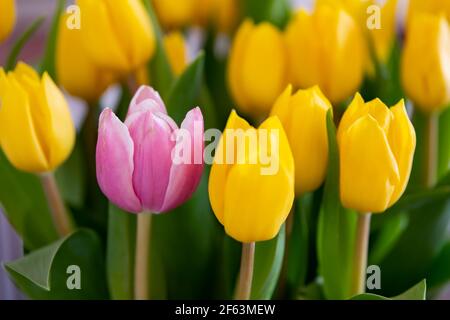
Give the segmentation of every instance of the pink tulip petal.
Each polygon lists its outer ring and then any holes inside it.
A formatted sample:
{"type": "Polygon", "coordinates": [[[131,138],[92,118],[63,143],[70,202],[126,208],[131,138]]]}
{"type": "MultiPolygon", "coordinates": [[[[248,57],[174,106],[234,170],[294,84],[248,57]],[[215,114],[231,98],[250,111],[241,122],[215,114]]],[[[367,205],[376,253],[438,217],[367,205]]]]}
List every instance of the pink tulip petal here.
{"type": "Polygon", "coordinates": [[[175,142],[172,136],[173,131],[168,123],[156,113],[149,111],[145,112],[141,112],[139,117],[129,124],[129,131],[135,147],[134,158],[135,168],[133,176],[133,182],[134,188],[141,201],[144,208],[149,211],[156,213],[160,212],[160,208],[162,207],[169,179],[171,164],[171,152],[175,142]]]}
{"type": "Polygon", "coordinates": [[[158,92],[151,87],[147,86],[141,86],[137,91],[134,96],[130,104],[128,112],[127,117],[136,111],[140,111],[145,104],[141,103],[147,100],[154,101],[155,103],[155,110],[162,113],[167,114],[166,108],[164,103],[161,98],[158,92]]]}
{"type": "MultiPolygon", "coordinates": [[[[203,159],[204,141],[203,136],[204,130],[203,115],[198,107],[189,111],[181,126],[181,130],[187,130],[192,138],[188,140],[190,141],[182,140],[184,144],[190,144],[190,147],[182,150],[191,150],[190,163],[173,163],[170,173],[170,177],[163,205],[161,209],[162,212],[168,211],[175,208],[187,200],[196,190],[200,182],[203,170],[203,159]]],[[[180,131],[176,133],[178,137],[181,133],[180,131]]]]}
{"type": "Polygon", "coordinates": [[[134,168],[133,156],[134,150],[134,145],[127,128],[116,116],[111,109],[107,108],[100,114],[98,140],[96,150],[96,171],[98,183],[102,191],[112,203],[129,212],[138,213],[142,211],[141,203],[134,190],[132,180],[134,168]]]}

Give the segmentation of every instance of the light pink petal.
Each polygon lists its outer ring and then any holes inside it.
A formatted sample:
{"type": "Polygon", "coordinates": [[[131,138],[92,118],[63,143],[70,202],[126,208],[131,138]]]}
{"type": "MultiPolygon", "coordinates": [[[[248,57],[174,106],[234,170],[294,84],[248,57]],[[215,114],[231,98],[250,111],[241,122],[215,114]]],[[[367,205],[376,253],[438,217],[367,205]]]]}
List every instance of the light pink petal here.
{"type": "MultiPolygon", "coordinates": [[[[204,125],[202,113],[198,107],[190,111],[186,116],[181,126],[181,130],[187,130],[191,138],[189,141],[181,140],[183,144],[190,144],[190,148],[182,149],[191,151],[190,159],[190,163],[180,163],[174,162],[171,169],[169,182],[163,206],[161,209],[162,212],[168,211],[175,208],[183,203],[190,198],[197,188],[202,176],[203,168],[203,159],[204,141],[203,137],[204,131],[204,125]]],[[[183,134],[179,131],[176,136],[183,134]]]]}
{"type": "Polygon", "coordinates": [[[143,85],[138,89],[133,98],[130,104],[128,112],[127,117],[136,112],[140,110],[147,105],[141,103],[147,100],[156,102],[154,107],[156,109],[154,110],[162,113],[167,114],[166,108],[164,103],[161,98],[158,92],[151,87],[143,85]]]}
{"type": "Polygon", "coordinates": [[[102,191],[110,201],[119,207],[129,212],[138,213],[142,211],[142,206],[134,190],[132,180],[134,168],[133,156],[134,148],[133,142],[127,128],[108,107],[101,113],[99,123],[99,130],[96,151],[96,173],[98,183],[102,191]]]}
{"type": "Polygon", "coordinates": [[[171,137],[173,131],[168,123],[156,113],[148,111],[146,112],[141,112],[139,117],[129,124],[129,131],[135,147],[134,158],[135,168],[133,176],[133,182],[134,188],[145,210],[157,213],[163,204],[166,191],[169,179],[171,164],[171,153],[172,149],[175,144],[175,140],[171,137]]]}

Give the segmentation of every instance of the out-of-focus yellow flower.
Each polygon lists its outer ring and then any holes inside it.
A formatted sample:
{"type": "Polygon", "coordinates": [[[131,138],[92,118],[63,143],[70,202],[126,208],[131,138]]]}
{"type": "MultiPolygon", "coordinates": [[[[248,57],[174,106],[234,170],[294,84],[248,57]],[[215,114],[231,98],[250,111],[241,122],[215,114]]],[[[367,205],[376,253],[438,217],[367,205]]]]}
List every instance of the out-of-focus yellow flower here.
{"type": "Polygon", "coordinates": [[[194,22],[198,25],[205,27],[206,26],[211,25],[216,28],[218,32],[222,32],[227,33],[231,31],[236,25],[239,12],[239,8],[240,2],[237,0],[194,0],[196,3],[195,7],[198,8],[194,12],[194,22]]]}
{"type": "Polygon", "coordinates": [[[281,123],[277,117],[270,117],[257,129],[253,128],[233,111],[231,114],[217,148],[209,179],[209,195],[211,204],[216,217],[225,228],[226,233],[235,239],[245,243],[269,240],[276,236],[288,215],[294,201],[294,163],[289,144],[281,123]],[[278,168],[272,172],[263,173],[270,165],[265,159],[267,150],[277,150],[267,156],[272,157],[272,164],[277,163],[278,168]]]}
{"type": "Polygon", "coordinates": [[[361,213],[379,213],[384,211],[395,203],[402,195],[407,185],[411,170],[416,141],[415,131],[408,117],[403,100],[390,109],[378,99],[366,103],[358,93],[341,120],[337,135],[340,153],[340,193],[342,204],[346,207],[356,210],[361,213]]]}
{"type": "MultiPolygon", "coordinates": [[[[181,32],[177,31],[174,31],[165,35],[163,41],[165,50],[168,57],[171,68],[174,74],[177,76],[181,75],[185,70],[188,64],[188,58],[187,45],[185,40],[181,32]]],[[[150,85],[151,81],[148,73],[147,66],[143,66],[137,70],[136,74],[136,78],[139,85],[150,85]]]]}
{"type": "Polygon", "coordinates": [[[81,21],[81,27],[83,31],[84,48],[89,55],[89,58],[101,69],[123,73],[127,73],[135,70],[147,62],[153,55],[155,48],[155,39],[153,30],[150,19],[146,12],[145,8],[140,0],[120,0],[116,1],[100,0],[95,1],[89,0],[76,0],[79,6],[82,14],[81,21]]]}
{"type": "Polygon", "coordinates": [[[110,84],[111,85],[116,79],[112,73],[98,69],[95,65],[85,53],[83,47],[83,35],[84,29],[69,29],[66,24],[66,19],[70,16],[67,14],[62,16],[59,27],[56,51],[56,69],[58,81],[70,94],[80,97],[89,102],[97,101],[110,84]]]}
{"type": "Polygon", "coordinates": [[[409,0],[408,21],[412,21],[411,20],[414,14],[420,13],[441,14],[441,13],[445,14],[447,19],[450,21],[450,1],[446,0],[409,0]]]}
{"type": "Polygon", "coordinates": [[[0,12],[1,16],[0,21],[0,43],[2,42],[9,36],[13,29],[15,24],[16,18],[16,14],[15,1],[13,0],[4,0],[0,1],[0,12]]]}
{"type": "Polygon", "coordinates": [[[391,53],[396,37],[396,27],[397,5],[397,0],[387,0],[381,9],[380,14],[381,21],[380,22],[380,28],[369,29],[369,31],[376,55],[380,62],[386,63],[391,53]]]}
{"type": "Polygon", "coordinates": [[[195,0],[153,0],[153,4],[157,15],[161,24],[162,24],[165,29],[175,29],[183,27],[191,22],[195,10],[203,10],[205,9],[195,7],[195,0]]]}
{"type": "Polygon", "coordinates": [[[438,111],[450,103],[450,30],[449,25],[443,15],[417,14],[412,19],[408,26],[405,45],[402,58],[402,82],[407,95],[415,104],[419,108],[426,112],[438,111]]]}
{"type": "Polygon", "coordinates": [[[357,91],[363,79],[367,57],[366,45],[360,29],[350,15],[340,7],[322,5],[317,7],[312,16],[303,10],[299,11],[286,30],[286,41],[288,50],[290,79],[294,86],[300,88],[308,88],[317,84],[332,103],[340,103],[357,91]]]}
{"type": "Polygon", "coordinates": [[[323,95],[318,86],[305,90],[300,90],[292,96],[292,87],[290,84],[287,89],[283,92],[274,105],[271,115],[278,116],[283,125],[290,143],[295,163],[295,186],[297,195],[307,192],[313,191],[321,185],[325,178],[328,161],[328,143],[326,121],[326,115],[328,110],[333,108],[327,98],[323,95]]]}
{"type": "Polygon", "coordinates": [[[255,117],[264,117],[269,113],[272,106],[278,96],[287,84],[287,60],[285,47],[282,36],[278,29],[272,25],[265,22],[255,26],[250,20],[246,20],[240,27],[233,42],[230,54],[228,69],[228,82],[231,93],[241,110],[255,117]]]}
{"type": "Polygon", "coordinates": [[[40,173],[51,171],[61,164],[70,154],[74,145],[75,137],[75,130],[68,106],[63,95],[47,73],[40,77],[32,68],[20,62],[15,70],[6,74],[0,68],[0,141],[2,149],[9,160],[16,168],[29,172],[40,173]]]}

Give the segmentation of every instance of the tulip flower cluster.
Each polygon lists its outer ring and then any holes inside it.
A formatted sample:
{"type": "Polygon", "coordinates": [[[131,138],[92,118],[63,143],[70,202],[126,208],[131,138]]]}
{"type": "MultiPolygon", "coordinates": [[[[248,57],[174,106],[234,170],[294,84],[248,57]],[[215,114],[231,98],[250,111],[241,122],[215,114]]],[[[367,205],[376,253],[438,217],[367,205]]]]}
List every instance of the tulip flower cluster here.
{"type": "MultiPolygon", "coordinates": [[[[233,290],[235,299],[291,298],[296,299],[369,299],[390,297],[409,289],[412,280],[428,277],[435,293],[443,284],[440,271],[448,269],[446,229],[450,222],[449,205],[450,34],[448,0],[410,1],[404,26],[397,25],[398,0],[388,0],[379,6],[376,0],[316,0],[311,11],[294,11],[285,0],[162,0],[75,0],[67,10],[56,10],[44,55],[32,60],[36,68],[21,61],[26,45],[44,25],[37,19],[20,38],[5,42],[10,51],[0,72],[0,208],[22,239],[27,256],[5,264],[5,270],[29,298],[76,299],[230,298],[233,290]],[[77,133],[66,93],[82,98],[90,105],[77,133]],[[369,260],[382,271],[383,288],[371,287],[377,295],[366,295],[369,260]],[[119,97],[104,107],[103,93],[113,84],[120,84],[119,97]],[[65,279],[67,263],[82,270],[80,280],[65,279]],[[195,46],[203,51],[190,63],[195,46]],[[36,275],[36,262],[45,279],[36,275]],[[397,36],[396,29],[404,29],[404,37],[397,36]],[[82,285],[82,290],[65,290],[82,285]]],[[[16,22],[16,6],[13,0],[0,0],[0,43],[10,37],[16,22]]],[[[424,299],[426,287],[423,282],[400,296],[424,299]]],[[[6,244],[0,240],[0,254],[6,244]]]]}

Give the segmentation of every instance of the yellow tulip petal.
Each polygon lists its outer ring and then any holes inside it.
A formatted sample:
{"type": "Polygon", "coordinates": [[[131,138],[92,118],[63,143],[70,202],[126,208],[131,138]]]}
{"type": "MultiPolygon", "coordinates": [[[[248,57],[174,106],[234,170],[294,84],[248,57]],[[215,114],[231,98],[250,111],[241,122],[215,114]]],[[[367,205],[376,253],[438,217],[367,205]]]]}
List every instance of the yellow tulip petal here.
{"type": "Polygon", "coordinates": [[[391,150],[385,133],[372,116],[366,115],[358,120],[343,134],[340,144],[340,191],[342,204],[346,207],[356,210],[362,213],[369,212],[377,213],[385,211],[389,204],[396,187],[399,183],[400,178],[399,170],[394,155],[391,150]]]}
{"type": "Polygon", "coordinates": [[[12,31],[16,21],[16,15],[15,0],[4,0],[0,1],[0,10],[1,14],[0,25],[0,43],[4,41],[10,34],[12,31]]]}
{"type": "Polygon", "coordinates": [[[26,64],[21,61],[20,60],[14,70],[14,73],[19,82],[24,78],[29,78],[34,81],[38,82],[40,78],[39,79],[39,75],[33,68],[26,64]]]}
{"type": "Polygon", "coordinates": [[[227,154],[232,151],[235,156],[236,154],[236,149],[228,150],[234,147],[227,144],[227,135],[232,134],[229,130],[241,129],[246,130],[250,129],[251,127],[245,120],[238,116],[234,109],[231,113],[224,131],[215,152],[215,155],[209,178],[209,196],[212,208],[219,221],[223,224],[224,204],[224,188],[229,170],[236,161],[234,158],[227,162],[227,154]]]}
{"type": "Polygon", "coordinates": [[[397,162],[400,176],[400,180],[395,189],[390,201],[389,206],[393,205],[401,196],[405,190],[408,183],[413,161],[416,142],[416,136],[414,128],[408,116],[403,100],[390,109],[392,113],[393,117],[388,137],[391,148],[397,162]]]}
{"type": "Polygon", "coordinates": [[[16,168],[29,172],[45,172],[49,170],[48,164],[44,153],[40,145],[35,129],[31,114],[31,108],[29,99],[26,92],[22,88],[13,75],[9,73],[2,99],[2,104],[0,110],[0,133],[2,148],[7,158],[16,168]]]}
{"type": "Polygon", "coordinates": [[[180,75],[185,69],[187,65],[187,53],[186,44],[183,35],[179,32],[174,32],[167,34],[164,38],[164,46],[166,50],[169,60],[170,64],[175,75],[180,75]]]}
{"type": "Polygon", "coordinates": [[[146,63],[151,57],[155,50],[155,41],[152,24],[143,4],[141,0],[128,0],[126,1],[103,1],[107,8],[109,14],[111,26],[115,34],[122,49],[126,54],[128,61],[130,70],[134,70],[138,67],[146,63]]]}
{"type": "Polygon", "coordinates": [[[261,175],[260,165],[243,164],[245,165],[236,165],[231,169],[226,182],[225,191],[225,203],[223,223],[225,227],[226,233],[235,239],[242,242],[263,241],[274,238],[290,212],[294,198],[294,192],[293,179],[282,170],[275,175],[261,175]]]}
{"type": "Polygon", "coordinates": [[[342,139],[343,135],[355,121],[368,113],[369,111],[368,105],[366,105],[362,97],[358,92],[354,98],[345,112],[340,122],[337,133],[337,139],[339,143],[342,139]]]}
{"type": "Polygon", "coordinates": [[[291,102],[290,127],[288,135],[295,161],[296,193],[298,195],[315,190],[321,185],[325,178],[328,161],[328,141],[326,121],[327,110],[333,108],[317,86],[306,90],[299,90],[293,97],[291,102]]]}
{"type": "Polygon", "coordinates": [[[380,99],[377,98],[367,103],[366,104],[369,110],[369,114],[376,120],[381,128],[382,128],[386,135],[388,135],[389,131],[390,123],[391,123],[392,115],[389,109],[380,99]]]}
{"type": "MultiPolygon", "coordinates": [[[[120,24],[120,27],[123,27],[123,23],[119,21],[111,21],[107,7],[104,1],[80,0],[76,0],[79,6],[82,14],[81,25],[85,36],[83,36],[85,50],[88,52],[90,57],[96,65],[102,68],[123,72],[130,71],[130,65],[126,53],[124,52],[115,29],[112,23],[120,24]]],[[[117,2],[122,4],[122,1],[117,2]]]]}
{"type": "Polygon", "coordinates": [[[191,0],[153,0],[153,4],[158,17],[165,28],[179,28],[184,26],[189,23],[193,19],[194,9],[194,2],[191,0]]]}
{"type": "Polygon", "coordinates": [[[228,84],[232,95],[236,102],[240,108],[245,108],[248,104],[246,97],[242,90],[241,85],[241,77],[242,59],[248,39],[254,26],[250,19],[243,22],[238,31],[233,42],[230,52],[229,60],[228,75],[228,84]]]}
{"type": "Polygon", "coordinates": [[[268,23],[262,23],[256,26],[248,37],[245,50],[239,62],[239,66],[241,74],[240,90],[244,91],[247,98],[250,109],[246,111],[255,115],[267,115],[276,99],[285,87],[287,83],[287,71],[286,56],[284,44],[281,34],[275,27],[268,23]]]}
{"type": "Polygon", "coordinates": [[[271,112],[271,116],[277,116],[283,124],[284,129],[288,134],[290,127],[290,106],[292,91],[292,85],[288,85],[288,86],[279,97],[275,102],[271,112]]]}

